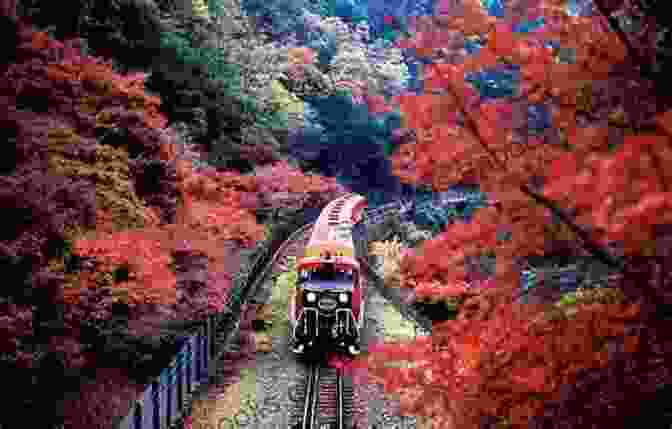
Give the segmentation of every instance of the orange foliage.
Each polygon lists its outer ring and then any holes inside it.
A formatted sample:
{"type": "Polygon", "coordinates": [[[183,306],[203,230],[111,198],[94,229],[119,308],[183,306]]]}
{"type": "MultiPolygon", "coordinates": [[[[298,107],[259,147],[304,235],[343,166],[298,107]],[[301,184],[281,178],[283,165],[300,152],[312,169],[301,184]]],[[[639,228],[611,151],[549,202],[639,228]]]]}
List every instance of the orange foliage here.
{"type": "Polygon", "coordinates": [[[488,46],[462,64],[434,64],[423,68],[426,91],[443,90],[447,96],[431,94],[398,97],[405,125],[416,132],[417,142],[402,147],[393,158],[393,168],[405,181],[431,183],[438,192],[460,182],[475,183],[499,205],[477,210],[470,223],[449,224],[443,233],[423,243],[417,255],[406,255],[400,262],[402,286],[414,288],[417,296],[466,297],[459,320],[434,325],[432,337],[403,345],[383,345],[364,360],[375,380],[383,382],[387,391],[399,392],[409,413],[450,419],[455,428],[478,428],[483,416],[505,417],[513,428],[526,428],[530,418],[540,412],[546,401],[558,398],[560,386],[571,383],[582,368],[603,368],[608,360],[606,342],[623,339],[631,352],[638,348],[638,338],[625,338],[625,323],[640,317],[637,304],[581,304],[569,319],[544,305],[525,306],[514,304],[514,293],[520,289],[520,258],[547,255],[562,245],[594,251],[576,235],[576,229],[584,228],[590,239],[598,242],[619,241],[628,255],[647,255],[660,225],[672,223],[671,173],[663,167],[672,161],[672,111],[657,117],[661,135],[629,136],[615,152],[609,152],[606,128],[600,126],[578,127],[576,112],[585,107],[581,91],[593,81],[603,79],[614,65],[625,59],[625,48],[599,17],[572,17],[547,4],[547,10],[559,21],[540,35],[514,34],[509,26],[485,16],[476,1],[465,3],[463,14],[419,21],[417,38],[402,42],[428,55],[437,47],[438,31],[487,32],[488,46]],[[534,103],[554,97],[560,100],[560,110],[554,114],[553,123],[565,133],[569,148],[532,141],[525,145],[512,144],[512,131],[499,116],[496,101],[474,108],[474,91],[465,80],[465,73],[491,66],[498,57],[520,65],[523,80],[521,94],[534,103]],[[480,256],[485,250],[494,251],[497,263],[492,288],[474,294],[465,287],[468,257],[480,256]],[[556,64],[551,49],[540,46],[535,38],[559,40],[563,46],[577,49],[577,61],[573,64],[556,64]],[[413,361],[414,367],[400,370],[389,367],[389,360],[413,361]],[[569,220],[552,220],[548,204],[561,211],[569,220]],[[545,178],[542,192],[531,185],[532,178],[545,178]],[[497,240],[500,232],[511,232],[511,240],[497,240]],[[462,126],[455,119],[457,111],[465,119],[462,126]]]}
{"type": "MultiPolygon", "coordinates": [[[[54,82],[68,82],[77,81],[93,86],[99,96],[108,95],[123,100],[129,110],[143,112],[144,121],[147,127],[161,129],[166,127],[167,121],[164,115],[160,113],[160,98],[148,95],[145,91],[144,83],[147,75],[143,73],[136,73],[123,76],[116,73],[110,64],[103,63],[90,57],[75,57],[79,60],[47,63],[46,73],[48,78],[54,82]]],[[[33,46],[43,46],[48,40],[48,34],[46,39],[38,33],[33,34],[33,46]]]]}
{"type": "Polygon", "coordinates": [[[211,272],[223,272],[227,270],[226,252],[221,251],[227,242],[235,241],[244,246],[248,246],[264,238],[264,228],[257,224],[254,215],[241,207],[241,197],[244,192],[253,192],[257,189],[253,177],[245,177],[229,172],[220,172],[207,175],[194,171],[192,164],[178,159],[178,178],[183,203],[178,212],[178,222],[174,225],[168,225],[165,229],[169,231],[171,242],[187,241],[194,250],[199,251],[208,256],[211,272]]]}
{"type": "Polygon", "coordinates": [[[672,110],[669,110],[662,114],[657,116],[656,121],[660,127],[668,136],[672,137],[672,110]]]}
{"type": "MultiPolygon", "coordinates": [[[[32,32],[31,47],[36,50],[43,50],[48,48],[50,43],[50,36],[45,32],[36,32],[32,32]]],[[[56,42],[59,43],[61,42],[56,42]]]]}
{"type": "MultiPolygon", "coordinates": [[[[127,267],[129,280],[122,281],[112,286],[113,296],[120,302],[133,306],[141,303],[162,304],[173,304],[176,300],[176,277],[169,267],[171,260],[170,255],[163,249],[159,241],[151,238],[142,230],[128,230],[111,233],[98,234],[95,238],[79,239],[75,241],[74,250],[78,255],[95,257],[102,265],[98,271],[105,273],[111,273],[122,267],[127,267]]],[[[78,295],[70,298],[78,300],[78,295]]]]}
{"type": "MultiPolygon", "coordinates": [[[[371,354],[363,360],[355,363],[357,367],[367,365],[370,379],[383,384],[386,391],[399,392],[405,413],[443,418],[462,428],[479,428],[482,416],[496,416],[507,419],[513,428],[526,428],[530,418],[540,412],[545,401],[557,398],[562,384],[572,383],[582,368],[599,368],[605,366],[608,341],[624,336],[627,322],[639,316],[639,309],[636,305],[600,304],[583,306],[571,319],[540,317],[535,308],[520,308],[514,305],[501,302],[477,319],[464,318],[435,325],[431,337],[408,344],[387,344],[374,347],[371,354]],[[411,368],[393,368],[388,365],[391,361],[412,362],[411,368]]],[[[636,340],[626,336],[630,349],[635,350],[638,346],[636,340]]]]}
{"type": "MultiPolygon", "coordinates": [[[[218,172],[207,175],[194,171],[193,166],[188,161],[178,160],[177,165],[179,186],[182,196],[183,204],[178,214],[180,218],[178,223],[187,227],[195,232],[209,236],[212,242],[231,240],[237,240],[247,245],[263,238],[264,234],[263,227],[257,224],[254,215],[241,207],[241,199],[244,192],[255,192],[256,186],[253,176],[246,177],[230,172],[218,172]]],[[[164,148],[163,153],[171,154],[171,148],[164,148]]]]}
{"type": "Polygon", "coordinates": [[[95,257],[102,265],[97,273],[83,273],[78,284],[65,291],[67,302],[79,302],[81,288],[100,287],[101,275],[109,275],[121,267],[129,268],[129,279],[115,284],[107,284],[113,291],[114,300],[134,306],[141,303],[168,305],[176,303],[176,277],[169,267],[171,253],[186,243],[192,250],[206,255],[209,261],[208,270],[213,275],[224,273],[232,275],[227,252],[222,249],[235,242],[246,247],[264,237],[264,230],[256,221],[254,215],[241,207],[241,191],[253,191],[256,186],[252,178],[242,177],[232,173],[219,173],[208,175],[194,171],[192,163],[177,158],[174,144],[163,144],[160,149],[160,159],[177,162],[178,188],[182,194],[182,205],[178,209],[176,224],[161,225],[156,212],[150,209],[144,213],[146,228],[132,230],[116,231],[109,213],[98,209],[97,230],[93,235],[75,241],[75,251],[78,255],[95,257]]]}
{"type": "Polygon", "coordinates": [[[590,156],[580,157],[581,151],[569,153],[552,164],[550,182],[544,190],[544,195],[562,202],[576,210],[578,218],[590,220],[600,233],[603,240],[622,242],[627,253],[638,253],[644,250],[648,244],[656,239],[657,226],[669,224],[672,220],[672,195],[670,191],[672,183],[672,173],[664,167],[672,161],[672,141],[666,135],[640,135],[627,137],[615,153],[595,153],[590,156]]]}
{"type": "Polygon", "coordinates": [[[263,228],[257,224],[252,215],[248,212],[237,208],[237,204],[232,197],[227,200],[220,200],[218,204],[214,204],[206,201],[195,201],[192,205],[190,227],[208,234],[212,240],[239,240],[245,244],[249,245],[259,240],[263,239],[263,228]]]}
{"type": "MultiPolygon", "coordinates": [[[[406,128],[414,129],[418,137],[414,144],[402,148],[403,153],[393,157],[393,168],[405,181],[430,183],[436,191],[443,191],[456,183],[477,183],[490,198],[502,202],[501,212],[479,213],[475,219],[481,227],[487,223],[508,227],[514,238],[510,244],[496,246],[498,260],[509,261],[516,255],[542,254],[553,241],[567,238],[567,230],[563,226],[549,225],[548,212],[520,190],[527,187],[531,177],[544,177],[555,160],[564,156],[564,148],[532,141],[525,145],[512,144],[512,130],[499,116],[497,102],[482,103],[479,109],[470,108],[477,93],[465,82],[465,73],[492,66],[499,56],[520,64],[528,99],[539,101],[553,95],[562,99],[561,109],[553,118],[556,125],[565,129],[569,143],[579,156],[606,147],[606,130],[599,128],[580,128],[576,127],[577,92],[589,81],[602,78],[603,72],[622,58],[623,50],[619,40],[591,18],[565,16],[553,31],[545,30],[544,38],[560,38],[563,45],[591,51],[594,55],[580,59],[576,64],[559,64],[555,62],[551,50],[533,43],[537,35],[514,33],[508,24],[501,24],[482,16],[476,20],[481,30],[487,33],[488,44],[477,55],[469,57],[464,64],[433,64],[423,69],[428,90],[445,89],[445,95],[428,94],[398,97],[406,128]],[[459,125],[455,119],[458,111],[465,119],[465,126],[459,125]]],[[[434,20],[421,20],[420,36],[413,41],[418,45],[436,48],[423,35],[431,32],[458,31],[469,34],[461,18],[452,16],[434,20]]],[[[447,234],[461,234],[466,227],[460,223],[448,227],[447,234]]],[[[456,256],[452,267],[440,271],[461,273],[460,257],[456,256]]],[[[463,8],[471,13],[481,7],[468,2],[463,8]]],[[[462,249],[464,256],[473,255],[472,251],[462,249]]]]}

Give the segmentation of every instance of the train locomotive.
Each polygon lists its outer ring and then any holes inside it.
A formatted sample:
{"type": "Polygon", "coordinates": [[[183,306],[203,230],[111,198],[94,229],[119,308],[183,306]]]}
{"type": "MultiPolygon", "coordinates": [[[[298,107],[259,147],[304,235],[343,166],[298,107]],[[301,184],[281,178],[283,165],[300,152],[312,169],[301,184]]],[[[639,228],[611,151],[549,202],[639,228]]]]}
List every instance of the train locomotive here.
{"type": "Polygon", "coordinates": [[[366,205],[366,199],[356,194],[348,194],[329,203],[322,211],[315,224],[303,257],[297,261],[298,278],[295,293],[289,297],[290,344],[295,354],[305,356],[322,352],[339,352],[354,356],[360,353],[361,337],[360,332],[363,326],[364,317],[365,285],[361,277],[359,264],[355,256],[352,235],[352,225],[359,220],[366,205]]]}

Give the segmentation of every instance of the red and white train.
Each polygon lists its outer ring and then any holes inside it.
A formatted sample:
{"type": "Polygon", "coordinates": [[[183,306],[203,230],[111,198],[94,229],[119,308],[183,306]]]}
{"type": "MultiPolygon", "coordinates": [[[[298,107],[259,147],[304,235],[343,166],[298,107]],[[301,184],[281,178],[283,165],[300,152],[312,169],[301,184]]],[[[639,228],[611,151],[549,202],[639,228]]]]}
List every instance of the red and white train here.
{"type": "Polygon", "coordinates": [[[365,292],[355,251],[352,235],[352,226],[360,219],[367,204],[365,197],[355,194],[348,194],[329,203],[322,211],[316,222],[304,255],[297,263],[298,279],[295,293],[289,297],[289,313],[291,344],[293,352],[300,355],[312,354],[316,352],[337,351],[353,356],[360,353],[361,339],[360,333],[364,322],[364,302],[365,292]]]}

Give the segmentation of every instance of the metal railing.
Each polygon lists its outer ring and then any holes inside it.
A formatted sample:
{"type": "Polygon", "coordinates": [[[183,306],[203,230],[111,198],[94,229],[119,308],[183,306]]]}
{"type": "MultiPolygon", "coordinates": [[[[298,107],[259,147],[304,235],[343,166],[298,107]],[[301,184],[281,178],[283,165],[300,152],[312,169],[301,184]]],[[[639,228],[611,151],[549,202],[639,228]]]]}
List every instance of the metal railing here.
{"type": "Polygon", "coordinates": [[[209,344],[211,324],[210,323],[199,329],[197,334],[187,337],[183,342],[179,352],[168,367],[164,369],[158,377],[146,387],[144,391],[132,406],[130,411],[116,427],[120,429],[159,429],[171,427],[175,422],[181,418],[185,405],[200,385],[207,383],[210,361],[209,344]]]}

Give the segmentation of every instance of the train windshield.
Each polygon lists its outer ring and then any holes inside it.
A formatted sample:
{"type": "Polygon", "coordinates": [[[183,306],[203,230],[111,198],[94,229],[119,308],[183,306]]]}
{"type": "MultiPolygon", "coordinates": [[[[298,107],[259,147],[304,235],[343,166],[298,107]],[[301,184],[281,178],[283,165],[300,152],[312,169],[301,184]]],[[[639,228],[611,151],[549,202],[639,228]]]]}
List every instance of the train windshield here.
{"type": "Polygon", "coordinates": [[[325,281],[317,280],[315,281],[310,281],[305,284],[304,283],[304,287],[310,288],[323,289],[331,289],[348,290],[352,290],[353,286],[352,281],[348,282],[342,281],[325,281]]]}
{"type": "Polygon", "coordinates": [[[332,266],[327,265],[314,270],[301,270],[299,277],[299,282],[303,284],[304,287],[311,287],[323,289],[353,289],[354,278],[352,270],[334,270],[332,266]]]}

